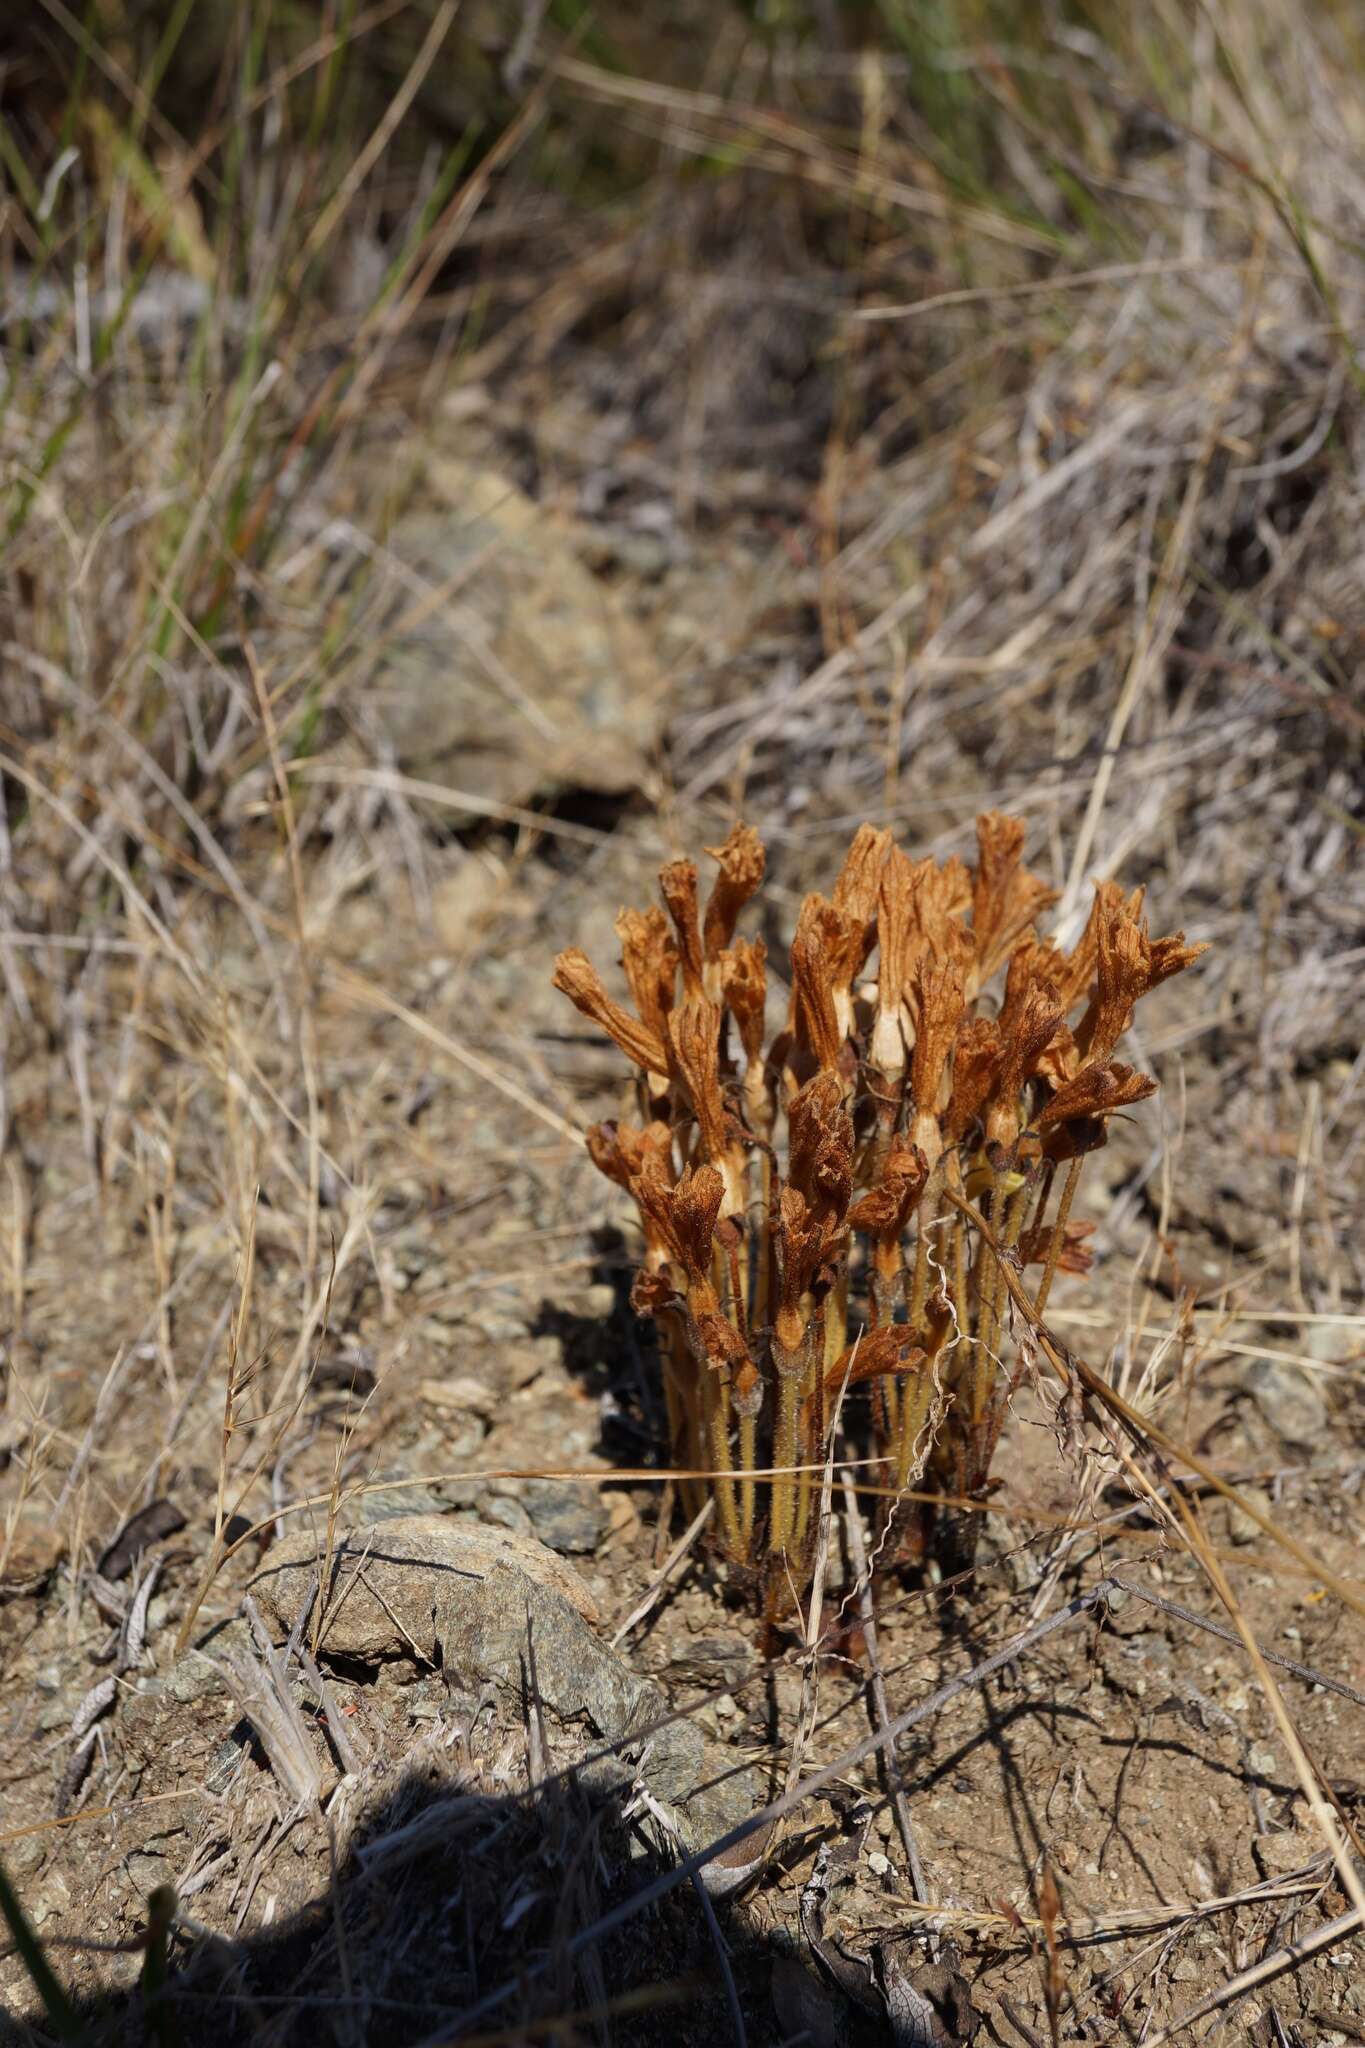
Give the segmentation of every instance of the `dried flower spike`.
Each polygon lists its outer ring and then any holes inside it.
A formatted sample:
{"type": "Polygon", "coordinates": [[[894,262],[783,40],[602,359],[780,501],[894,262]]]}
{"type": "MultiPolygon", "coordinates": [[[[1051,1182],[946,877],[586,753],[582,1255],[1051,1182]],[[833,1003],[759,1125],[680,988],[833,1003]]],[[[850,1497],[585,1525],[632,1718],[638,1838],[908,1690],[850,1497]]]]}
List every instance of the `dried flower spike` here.
{"type": "Polygon", "coordinates": [[[764,943],[738,935],[738,921],[762,882],[766,857],[755,832],[740,823],[711,854],[719,869],[703,914],[694,864],[673,860],[659,877],[666,910],[623,911],[616,923],[634,1014],[611,998],[583,954],[571,949],[556,961],[555,984],[620,1045],[635,1068],[642,1122],[596,1125],[587,1142],[598,1168],[635,1200],[645,1251],[632,1299],[658,1325],[672,1459],[688,1473],[679,1490],[690,1512],[713,1492],[719,1541],[736,1569],[750,1574],[774,1617],[799,1593],[813,1539],[820,1470],[836,1425],[882,1463],[887,1480],[881,1557],[916,1557],[932,1537],[933,1519],[898,1506],[897,1495],[934,1476],[948,1492],[983,1495],[1014,1382],[1002,1259],[1041,1273],[1032,1302],[1041,1315],[1058,1273],[1088,1269],[1090,1224],[1071,1218],[1084,1158],[1106,1142],[1110,1119],[1152,1093],[1157,1083],[1112,1056],[1137,1003],[1204,949],[1149,936],[1141,896],[1101,882],[1082,936],[1068,954],[1034,929],[1055,893],[1023,865],[1023,824],[992,812],[977,821],[977,863],[910,861],[883,830],[861,827],[829,895],[805,898],[792,942],[788,1024],[765,1046],[767,978],[764,943]]]}

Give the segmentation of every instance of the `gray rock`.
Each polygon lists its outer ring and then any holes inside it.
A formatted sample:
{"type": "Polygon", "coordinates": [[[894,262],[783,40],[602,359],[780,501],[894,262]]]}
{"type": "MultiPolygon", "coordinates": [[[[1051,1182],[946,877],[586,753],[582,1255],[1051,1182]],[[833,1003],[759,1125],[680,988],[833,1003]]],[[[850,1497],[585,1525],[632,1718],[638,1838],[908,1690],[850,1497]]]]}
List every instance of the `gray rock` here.
{"type": "Polygon", "coordinates": [[[535,1530],[530,1516],[520,1499],[512,1495],[494,1494],[481,1501],[481,1511],[486,1520],[527,1536],[535,1536],[535,1530]]]}
{"type": "MultiPolygon", "coordinates": [[[[596,1603],[576,1571],[535,1539],[446,1515],[417,1515],[339,1533],[326,1576],[326,1598],[332,1611],[323,1642],[329,1652],[366,1658],[413,1657],[435,1663],[447,1605],[471,1591],[499,1562],[508,1561],[534,1580],[554,1589],[578,1614],[597,1619],[596,1603]]],[[[264,1613],[287,1635],[319,1571],[320,1541],[304,1531],[275,1546],[249,1587],[264,1613]]]]}
{"type": "Polygon", "coordinates": [[[716,1838],[764,1802],[761,1775],[722,1744],[709,1742],[690,1719],[674,1716],[665,1695],[651,1682],[636,1675],[549,1587],[528,1581],[510,1565],[500,1565],[446,1613],[449,1630],[442,1643],[444,1668],[466,1686],[487,1681],[515,1697],[520,1711],[528,1697],[533,1649],[535,1682],[542,1705],[562,1723],[582,1725],[604,1745],[620,1745],[615,1754],[602,1756],[584,1776],[603,1785],[629,1784],[638,1771],[691,1847],[716,1838]]]}
{"type": "Polygon", "coordinates": [[[437,454],[429,455],[415,508],[399,518],[386,543],[406,574],[395,596],[394,626],[370,699],[382,743],[403,771],[477,794],[481,798],[514,805],[573,787],[625,794],[647,781],[649,754],[659,727],[662,692],[641,632],[580,558],[577,528],[538,505],[498,473],[437,454]]]}
{"type": "Polygon", "coordinates": [[[608,1527],[609,1518],[598,1488],[570,1481],[540,1479],[523,1482],[521,1498],[538,1538],[550,1548],[562,1554],[592,1554],[608,1527]]]}
{"type": "MultiPolygon", "coordinates": [[[[328,1650],[373,1659],[397,1657],[440,1664],[448,1684],[474,1697],[489,1685],[509,1698],[518,1719],[525,1712],[533,1681],[543,1710],[561,1725],[578,1727],[599,1755],[584,1771],[585,1782],[603,1789],[629,1787],[639,1775],[688,1846],[709,1842],[749,1816],[767,1795],[761,1774],[685,1717],[675,1716],[664,1693],[598,1640],[588,1622],[597,1618],[591,1595],[572,1567],[533,1538],[449,1517],[418,1517],[351,1532],[339,1540],[329,1583],[333,1615],[324,1637],[328,1650]]],[[[282,1635],[292,1627],[317,1570],[312,1540],[298,1537],[276,1547],[250,1589],[282,1635]]]]}
{"type": "Polygon", "coordinates": [[[1337,1365],[1359,1362],[1365,1349],[1360,1319],[1304,1325],[1298,1332],[1296,1347],[1324,1364],[1337,1365]]]}
{"type": "Polygon", "coordinates": [[[191,1649],[174,1664],[165,1679],[165,1689],[168,1695],[182,1705],[225,1692],[225,1687],[220,1673],[210,1660],[196,1649],[191,1649]]]}
{"type": "Polygon", "coordinates": [[[1298,1367],[1280,1359],[1260,1358],[1250,1363],[1244,1384],[1253,1402],[1278,1439],[1299,1448],[1320,1448],[1328,1428],[1327,1406],[1313,1376],[1298,1367]]]}
{"type": "MultiPolygon", "coordinates": [[[[1242,1546],[1262,1540],[1264,1532],[1260,1525],[1236,1503],[1229,1502],[1227,1512],[1229,1535],[1233,1544],[1242,1546]]],[[[1238,1488],[1241,1496],[1268,1517],[1274,1517],[1275,1510],[1269,1496],[1263,1488],[1247,1484],[1238,1488]]]]}
{"type": "Polygon", "coordinates": [[[439,1515],[448,1511],[449,1504],[440,1492],[429,1487],[397,1486],[392,1490],[381,1490],[364,1493],[356,1504],[356,1513],[361,1526],[368,1526],[400,1520],[407,1520],[419,1515],[439,1515]]]}

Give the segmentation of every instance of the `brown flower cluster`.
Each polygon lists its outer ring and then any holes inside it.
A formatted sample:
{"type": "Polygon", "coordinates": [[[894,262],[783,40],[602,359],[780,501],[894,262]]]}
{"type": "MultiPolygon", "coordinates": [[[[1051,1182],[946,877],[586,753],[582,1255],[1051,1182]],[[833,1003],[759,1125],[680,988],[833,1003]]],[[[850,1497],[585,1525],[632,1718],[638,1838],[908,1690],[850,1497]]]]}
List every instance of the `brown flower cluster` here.
{"type": "Polygon", "coordinates": [[[977,820],[977,862],[910,860],[887,831],[861,826],[831,892],[803,900],[792,942],[785,1023],[766,1044],[767,966],[763,941],[736,936],[739,916],[762,882],[766,857],[755,832],[741,823],[711,855],[719,867],[703,910],[696,865],[673,860],[659,876],[665,910],[623,911],[616,924],[632,1009],[616,1003],[581,951],[560,954],[554,983],[615,1040],[635,1068],[638,1121],[600,1124],[588,1136],[594,1162],[635,1199],[645,1240],[634,1304],[659,1324],[674,1465],[687,1474],[681,1493],[694,1511],[712,1490],[720,1539],[729,1558],[791,1588],[803,1577],[829,1430],[849,1388],[868,1385],[874,1447],[886,1462],[891,1502],[929,1470],[948,1491],[982,1493],[1009,1399],[1007,1294],[996,1253],[961,1205],[986,1219],[1000,1256],[1039,1274],[1033,1300],[1041,1314],[1059,1269],[1085,1270],[1089,1227],[1070,1217],[1083,1159],[1105,1143],[1109,1118],[1154,1091],[1155,1082],[1113,1057],[1138,1001],[1203,951],[1177,936],[1151,939],[1137,894],[1102,882],[1077,945],[1065,953],[1035,928],[1055,894],[1022,864],[1023,823],[991,812],[977,820]]]}

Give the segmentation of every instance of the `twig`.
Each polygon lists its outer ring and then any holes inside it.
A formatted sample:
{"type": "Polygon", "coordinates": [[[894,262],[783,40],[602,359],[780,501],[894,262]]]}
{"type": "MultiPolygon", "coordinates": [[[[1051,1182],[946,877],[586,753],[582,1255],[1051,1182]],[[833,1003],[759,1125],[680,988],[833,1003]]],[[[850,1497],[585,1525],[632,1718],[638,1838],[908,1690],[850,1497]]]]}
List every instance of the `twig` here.
{"type": "Polygon", "coordinates": [[[615,1648],[636,1625],[647,1616],[663,1593],[671,1572],[688,1552],[714,1512],[715,1499],[714,1495],[708,1497],[702,1507],[668,1553],[646,1593],[610,1638],[610,1647],[615,1648]]]}
{"type": "MultiPolygon", "coordinates": [[[[1123,1591],[1173,1617],[1241,1648],[1243,1642],[1233,1629],[1211,1619],[1203,1617],[1163,1596],[1119,1578],[1115,1582],[1123,1591]]],[[[1344,1682],[1262,1647],[1261,1654],[1265,1660],[1305,1682],[1335,1693],[1365,1707],[1365,1696],[1344,1682]]]]}
{"type": "MultiPolygon", "coordinates": [[[[875,1726],[882,1729],[891,1721],[884,1677],[881,1667],[864,1532],[853,1484],[846,1472],[841,1475],[845,1508],[845,1522],[856,1580],[856,1599],[867,1656],[875,1726]]],[[[908,1803],[893,1744],[884,1752],[888,1789],[906,1856],[915,1898],[923,1905],[930,1906],[934,1901],[925,1877],[910,1816],[908,1803]]],[[[937,1934],[930,1937],[935,1955],[937,1950],[937,1934]]]]}

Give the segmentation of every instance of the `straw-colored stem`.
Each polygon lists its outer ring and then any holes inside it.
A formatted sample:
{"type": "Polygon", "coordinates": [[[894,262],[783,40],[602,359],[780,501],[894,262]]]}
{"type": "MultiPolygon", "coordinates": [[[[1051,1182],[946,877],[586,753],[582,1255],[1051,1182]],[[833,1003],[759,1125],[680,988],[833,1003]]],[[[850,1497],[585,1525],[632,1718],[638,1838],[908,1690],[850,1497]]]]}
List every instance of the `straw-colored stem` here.
{"type": "Polygon", "coordinates": [[[901,1404],[901,1420],[897,1451],[896,1484],[898,1491],[907,1488],[917,1475],[915,1451],[925,1427],[933,1394],[933,1373],[927,1366],[905,1378],[901,1404]]]}
{"type": "MultiPolygon", "coordinates": [[[[688,1346],[684,1327],[676,1315],[670,1315],[666,1325],[666,1355],[664,1360],[666,1381],[672,1384],[682,1419],[681,1463],[686,1470],[695,1470],[705,1464],[705,1438],[700,1411],[700,1400],[695,1365],[688,1346]]],[[[706,1499],[706,1488],[704,1480],[683,1478],[678,1482],[685,1510],[690,1516],[699,1512],[706,1499]]]]}
{"type": "MultiPolygon", "coordinates": [[[[979,1423],[989,1402],[990,1390],[999,1367],[998,1353],[1003,1327],[1005,1284],[1001,1262],[992,1250],[986,1254],[990,1276],[989,1300],[983,1322],[978,1360],[979,1367],[989,1365],[989,1379],[985,1399],[972,1419],[979,1423]]],[[[1005,1251],[1012,1251],[1018,1242],[1030,1191],[1025,1183],[1009,1195],[996,1228],[997,1241],[1005,1251]]],[[[992,1201],[992,1217],[996,1215],[996,1202],[992,1201]]]]}
{"type": "Polygon", "coordinates": [[[796,1464],[797,1424],[801,1393],[800,1370],[785,1370],[779,1365],[777,1379],[777,1408],[774,1435],[773,1465],[775,1469],[771,1487],[770,1548],[776,1556],[790,1551],[794,1517],[795,1476],[791,1470],[796,1464]]]}
{"type": "Polygon", "coordinates": [[[806,1368],[802,1381],[796,1440],[797,1458],[804,1468],[796,1478],[796,1502],[795,1549],[797,1556],[805,1555],[812,1502],[819,1483],[818,1476],[809,1469],[817,1449],[823,1450],[825,1427],[825,1362],[832,1318],[823,1304],[817,1309],[808,1296],[802,1308],[808,1313],[808,1341],[806,1347],[806,1368]],[[802,1427],[804,1416],[814,1416],[814,1427],[802,1427]]]}
{"type": "Polygon", "coordinates": [[[772,1284],[772,1235],[770,1222],[773,1163],[771,1153],[765,1149],[757,1151],[757,1207],[759,1222],[749,1318],[751,1329],[760,1329],[769,1318],[772,1284]]]}
{"type": "Polygon", "coordinates": [[[920,1204],[915,1257],[908,1311],[909,1326],[917,1331],[921,1328],[929,1291],[929,1233],[932,1219],[936,1217],[947,1172],[945,1163],[939,1162],[931,1173],[920,1204]]]}
{"type": "MultiPolygon", "coordinates": [[[[978,1257],[977,1289],[980,1311],[974,1348],[971,1380],[972,1390],[970,1419],[973,1429],[979,1427],[987,1409],[998,1368],[996,1347],[1004,1284],[999,1261],[983,1242],[978,1257]]],[[[997,1236],[1002,1237],[1004,1220],[1006,1171],[998,1168],[993,1174],[990,1192],[990,1217],[997,1236]]]]}
{"type": "Polygon", "coordinates": [[[1054,1182],[1056,1169],[1055,1162],[1049,1161],[1044,1164],[1039,1177],[1038,1194],[1029,1228],[1031,1234],[1040,1231],[1044,1221],[1054,1182]]]}
{"type": "Polygon", "coordinates": [[[723,1540],[730,1556],[738,1562],[743,1553],[739,1517],[728,1432],[728,1391],[718,1373],[706,1367],[704,1386],[712,1480],[723,1540]]]}
{"type": "Polygon", "coordinates": [[[756,1483],[753,1475],[757,1464],[757,1416],[741,1414],[738,1426],[739,1467],[741,1472],[740,1489],[740,1524],[743,1558],[747,1561],[751,1552],[756,1511],[756,1483]]]}
{"type": "Polygon", "coordinates": [[[971,1336],[971,1309],[965,1220],[959,1211],[953,1210],[950,1224],[949,1266],[957,1328],[963,1343],[971,1336]]]}

